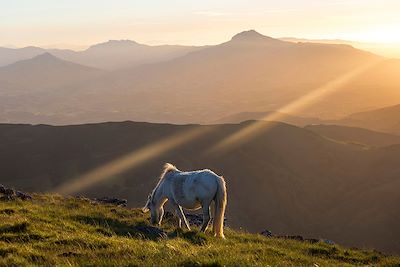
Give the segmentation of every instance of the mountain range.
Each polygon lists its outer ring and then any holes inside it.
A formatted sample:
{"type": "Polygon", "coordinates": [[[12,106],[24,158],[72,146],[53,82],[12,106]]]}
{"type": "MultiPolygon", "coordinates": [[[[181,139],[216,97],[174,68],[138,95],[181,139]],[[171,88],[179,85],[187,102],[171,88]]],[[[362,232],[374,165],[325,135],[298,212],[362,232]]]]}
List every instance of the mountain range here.
{"type": "Polygon", "coordinates": [[[171,45],[165,45],[153,46],[141,44],[130,40],[109,40],[107,42],[96,44],[82,51],[77,51],[66,49],[45,49],[38,47],[12,48],[0,48],[0,66],[3,66],[14,63],[17,61],[29,59],[44,53],[50,53],[55,56],[65,60],[99,69],[109,70],[120,69],[126,67],[133,67],[138,65],[158,62],[167,60],[184,55],[188,53],[202,48],[203,47],[171,45]]]}
{"type": "Polygon", "coordinates": [[[185,123],[213,123],[221,118],[244,112],[262,112],[274,110],[300,117],[317,118],[321,120],[339,120],[350,114],[400,104],[400,93],[397,89],[400,83],[397,73],[400,66],[400,61],[388,59],[345,45],[287,42],[262,35],[253,30],[236,34],[231,40],[218,45],[201,47],[167,46],[146,46],[129,40],[111,41],[93,46],[84,51],[46,50],[36,48],[16,49],[0,49],[2,65],[9,64],[0,68],[0,94],[13,97],[0,99],[0,117],[2,122],[27,123],[42,123],[58,125],[94,122],[132,120],[154,122],[185,123]],[[59,81],[40,88],[42,95],[32,101],[32,96],[26,93],[37,90],[36,85],[23,73],[33,73],[46,85],[47,79],[59,81]],[[48,54],[37,57],[40,52],[52,54],[55,63],[51,67],[51,73],[46,67],[48,54]],[[64,69],[67,61],[80,75],[70,75],[73,71],[64,69]],[[29,53],[36,57],[11,64],[12,60],[20,60],[29,53]],[[65,72],[65,79],[52,73],[65,72]],[[296,109],[287,110],[295,102],[296,109]],[[10,107],[9,102],[19,103],[10,107]],[[89,68],[81,72],[83,66],[89,68]]]}

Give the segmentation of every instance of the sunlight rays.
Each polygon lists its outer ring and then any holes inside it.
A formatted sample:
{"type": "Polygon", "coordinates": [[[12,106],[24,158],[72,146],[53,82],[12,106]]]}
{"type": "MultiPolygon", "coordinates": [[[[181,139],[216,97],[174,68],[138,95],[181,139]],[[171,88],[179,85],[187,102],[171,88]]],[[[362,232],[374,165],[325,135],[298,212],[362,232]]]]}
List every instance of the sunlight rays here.
{"type": "MultiPolygon", "coordinates": [[[[196,126],[198,127],[178,133],[138,149],[113,161],[88,172],[72,180],[68,181],[54,189],[53,192],[64,194],[73,194],[100,182],[105,181],[115,175],[139,166],[144,163],[157,157],[164,153],[184,144],[194,140],[207,133],[214,128],[203,126],[196,126]]],[[[294,113],[308,106],[335,91],[355,77],[359,75],[374,65],[378,64],[381,60],[374,61],[348,72],[337,78],[330,81],[307,94],[283,107],[276,112],[269,114],[260,120],[252,123],[222,140],[215,145],[210,147],[205,153],[209,155],[223,150],[226,151],[234,147],[244,141],[254,137],[266,130],[274,125],[265,121],[277,121],[283,118],[286,113],[294,113]]]]}
{"type": "Polygon", "coordinates": [[[139,166],[147,161],[155,158],[166,152],[195,139],[207,133],[212,128],[201,126],[203,127],[197,126],[193,129],[188,130],[173,135],[154,143],[148,145],[134,151],[106,164],[84,174],[72,180],[67,181],[53,190],[53,192],[64,194],[73,194],[100,182],[108,179],[117,174],[139,166]]]}
{"type": "Polygon", "coordinates": [[[348,82],[353,78],[361,74],[368,69],[382,61],[382,59],[378,60],[374,60],[366,65],[363,65],[334,79],[315,89],[309,93],[293,101],[276,111],[254,122],[233,134],[222,140],[206,152],[208,154],[230,149],[234,147],[247,139],[250,139],[271,127],[274,125],[265,121],[277,121],[285,117],[285,113],[292,114],[310,105],[314,102],[324,97],[330,93],[332,93],[348,82]]]}

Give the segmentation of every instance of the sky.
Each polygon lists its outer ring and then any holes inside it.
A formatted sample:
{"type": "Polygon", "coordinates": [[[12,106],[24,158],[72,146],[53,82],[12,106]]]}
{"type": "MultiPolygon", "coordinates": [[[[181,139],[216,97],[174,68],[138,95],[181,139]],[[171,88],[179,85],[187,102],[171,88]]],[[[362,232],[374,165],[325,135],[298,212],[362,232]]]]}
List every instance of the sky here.
{"type": "Polygon", "coordinates": [[[273,0],[240,0],[195,0],[149,0],[143,1],[125,0],[0,0],[0,45],[21,47],[31,45],[46,47],[78,48],[112,39],[129,39],[148,44],[178,44],[193,45],[216,44],[228,40],[235,34],[244,30],[253,29],[271,37],[292,37],[316,39],[341,39],[365,42],[382,43],[400,43],[400,0],[394,0],[273,0]]]}

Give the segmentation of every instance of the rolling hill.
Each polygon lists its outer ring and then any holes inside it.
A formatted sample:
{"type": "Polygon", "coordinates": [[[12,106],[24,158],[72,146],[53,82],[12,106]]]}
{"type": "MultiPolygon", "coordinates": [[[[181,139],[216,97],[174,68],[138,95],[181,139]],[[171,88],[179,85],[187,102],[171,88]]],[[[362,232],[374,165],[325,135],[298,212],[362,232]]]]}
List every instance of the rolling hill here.
{"type": "Polygon", "coordinates": [[[396,134],[400,134],[400,105],[396,105],[373,110],[352,114],[348,116],[343,119],[338,121],[338,123],[351,126],[360,127],[371,129],[378,131],[386,132],[396,134]]]}
{"type": "Polygon", "coordinates": [[[312,131],[322,136],[325,136],[332,139],[349,143],[354,143],[362,145],[373,146],[377,147],[388,146],[396,144],[400,144],[400,136],[397,135],[374,131],[362,128],[350,127],[346,126],[334,125],[309,125],[304,128],[311,131],[312,131]]]}
{"type": "Polygon", "coordinates": [[[93,78],[102,72],[100,70],[62,60],[46,52],[30,59],[20,61],[0,68],[0,81],[5,81],[14,84],[27,91],[32,91],[38,88],[48,89],[49,88],[55,89],[64,86],[70,85],[77,81],[88,80],[93,78]]]}
{"type": "Polygon", "coordinates": [[[295,116],[285,113],[273,111],[268,111],[266,112],[242,112],[226,116],[217,120],[212,122],[216,124],[233,123],[239,123],[250,120],[268,120],[272,116],[277,116],[278,120],[282,122],[298,126],[304,126],[312,124],[320,124],[324,122],[317,118],[308,118],[295,116]]]}
{"type": "Polygon", "coordinates": [[[10,48],[0,47],[0,67],[15,63],[15,62],[32,58],[46,52],[46,50],[42,48],[31,46],[30,47],[18,48],[19,49],[14,48],[10,48]]]}
{"type": "Polygon", "coordinates": [[[63,183],[67,183],[85,173],[157,141],[188,131],[208,129],[207,133],[188,143],[162,153],[156,157],[123,173],[112,175],[110,179],[77,192],[91,197],[112,196],[127,198],[132,206],[141,206],[155,184],[164,162],[172,162],[183,170],[209,168],[226,177],[229,193],[227,215],[232,228],[242,227],[251,231],[260,231],[266,228],[277,234],[298,234],[308,237],[323,237],[348,246],[368,247],[391,252],[399,252],[398,205],[399,201],[400,146],[365,149],[359,146],[332,141],[308,130],[281,123],[265,123],[264,133],[243,143],[232,150],[207,153],[216,143],[251,123],[204,126],[196,125],[179,125],[121,122],[70,126],[22,125],[0,124],[0,177],[3,184],[29,191],[51,191],[63,183]]]}
{"type": "Polygon", "coordinates": [[[48,53],[44,53],[31,59],[23,60],[0,68],[0,120],[3,122],[15,121],[40,123],[41,121],[56,120],[62,121],[63,119],[79,115],[72,103],[80,100],[78,98],[72,98],[69,106],[62,100],[75,93],[72,89],[76,85],[89,80],[94,79],[103,73],[103,71],[66,61],[60,59],[48,53]],[[61,110],[63,114],[60,119],[57,115],[61,110]]]}

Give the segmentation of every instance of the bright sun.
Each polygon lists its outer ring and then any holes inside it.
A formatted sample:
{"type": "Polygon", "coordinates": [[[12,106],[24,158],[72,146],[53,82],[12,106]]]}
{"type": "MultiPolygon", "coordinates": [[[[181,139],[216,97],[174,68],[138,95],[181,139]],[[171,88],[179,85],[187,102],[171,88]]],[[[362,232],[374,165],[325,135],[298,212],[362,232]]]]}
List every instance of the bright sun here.
{"type": "Polygon", "coordinates": [[[364,30],[366,31],[361,30],[360,32],[356,33],[355,34],[355,38],[353,39],[360,40],[365,42],[382,43],[399,43],[400,45],[400,23],[398,24],[382,25],[372,28],[364,30]]]}

